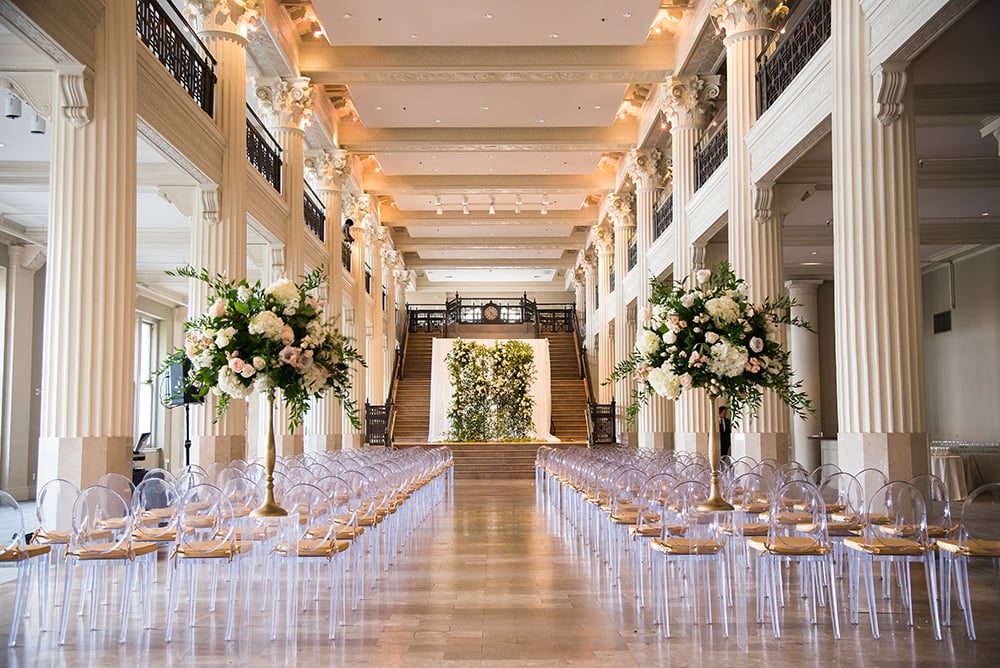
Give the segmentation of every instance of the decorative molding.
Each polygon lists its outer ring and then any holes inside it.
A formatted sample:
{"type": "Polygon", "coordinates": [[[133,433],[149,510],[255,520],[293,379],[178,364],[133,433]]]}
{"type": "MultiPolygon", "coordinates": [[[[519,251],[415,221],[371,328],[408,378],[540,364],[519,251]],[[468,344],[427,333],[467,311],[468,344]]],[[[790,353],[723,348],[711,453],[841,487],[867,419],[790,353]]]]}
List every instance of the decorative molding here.
{"type": "Polygon", "coordinates": [[[775,2],[775,0],[714,0],[710,10],[720,26],[726,31],[726,40],[738,38],[747,33],[754,33],[762,31],[772,31],[783,17],[787,15],[788,9],[784,2],[775,2]]]}
{"type": "Polygon", "coordinates": [[[47,118],[51,118],[52,104],[52,71],[6,71],[0,73],[0,86],[8,89],[25,102],[38,114],[47,118]]]}
{"type": "Polygon", "coordinates": [[[38,245],[24,245],[16,244],[8,246],[8,253],[11,266],[18,266],[31,272],[35,272],[45,264],[47,257],[46,247],[38,245]]]}
{"type": "Polygon", "coordinates": [[[436,71],[431,70],[403,71],[390,68],[378,69],[355,69],[337,69],[336,83],[347,85],[360,83],[371,84],[408,84],[431,83],[465,84],[476,83],[538,83],[542,84],[571,83],[646,84],[660,80],[670,71],[666,68],[622,70],[586,69],[554,71],[528,71],[524,70],[492,71],[460,70],[436,71]]]}
{"type": "Polygon", "coordinates": [[[909,63],[898,61],[888,61],[877,66],[872,74],[876,107],[876,117],[884,125],[890,125],[900,117],[904,110],[903,99],[906,91],[907,79],[906,69],[909,63]]]}
{"type": "Polygon", "coordinates": [[[8,24],[24,37],[26,41],[38,48],[57,64],[79,64],[77,60],[64,48],[32,20],[11,0],[0,0],[0,13],[8,24]]]}
{"type": "Polygon", "coordinates": [[[199,188],[199,195],[201,198],[201,208],[202,222],[210,226],[213,226],[219,223],[220,219],[219,213],[220,189],[212,183],[208,185],[201,185],[199,188]]]}
{"type": "Polygon", "coordinates": [[[700,129],[706,125],[714,112],[717,98],[720,96],[722,83],[720,75],[712,75],[703,77],[694,76],[672,77],[664,82],[661,107],[671,125],[671,129],[692,128],[700,129]]]}
{"type": "Polygon", "coordinates": [[[187,0],[182,13],[200,35],[219,35],[227,37],[239,37],[245,47],[249,32],[255,30],[261,18],[262,7],[261,0],[187,0]]]}
{"type": "Polygon", "coordinates": [[[162,134],[147,122],[142,116],[137,116],[137,131],[140,136],[181,170],[202,185],[215,185],[213,181],[185,155],[164,138],[162,134]]]}
{"type": "Polygon", "coordinates": [[[63,115],[74,127],[81,128],[87,125],[92,119],[91,99],[93,94],[94,73],[88,68],[78,63],[67,63],[57,64],[56,69],[60,95],[59,103],[62,107],[63,115]]]}
{"type": "Polygon", "coordinates": [[[613,194],[609,199],[609,203],[606,214],[613,224],[615,229],[630,227],[634,225],[634,221],[632,217],[632,209],[628,201],[623,197],[617,194],[613,194]]]}
{"type": "Polygon", "coordinates": [[[270,78],[254,79],[253,85],[261,114],[269,127],[290,128],[302,130],[304,126],[310,123],[313,113],[313,89],[308,77],[290,77],[288,78],[270,78]]]}
{"type": "Polygon", "coordinates": [[[285,268],[285,249],[284,245],[278,244],[270,247],[270,255],[271,267],[274,277],[284,274],[285,268]]]}
{"type": "Polygon", "coordinates": [[[774,198],[774,182],[761,182],[754,184],[751,188],[753,201],[755,221],[759,224],[764,224],[768,222],[773,218],[774,212],[773,208],[774,198]]]}
{"type": "Polygon", "coordinates": [[[879,64],[890,61],[911,61],[925,48],[975,4],[976,0],[909,0],[903,3],[896,0],[862,0],[861,4],[866,26],[870,35],[870,44],[868,55],[870,67],[874,71],[879,64]]]}
{"type": "Polygon", "coordinates": [[[346,216],[354,221],[354,227],[358,229],[364,229],[364,222],[370,212],[371,204],[371,200],[370,195],[366,194],[356,195],[348,191],[344,196],[343,207],[346,216]]]}
{"type": "Polygon", "coordinates": [[[691,245],[692,269],[694,271],[700,270],[706,268],[705,261],[706,263],[706,249],[707,245],[703,243],[696,243],[691,245]]]}
{"type": "Polygon", "coordinates": [[[306,156],[304,163],[306,175],[314,187],[319,191],[340,191],[350,176],[352,167],[351,155],[348,151],[337,148],[312,152],[306,156]]]}
{"type": "Polygon", "coordinates": [[[660,153],[655,149],[649,152],[642,152],[634,147],[628,154],[627,172],[638,190],[652,190],[656,185],[657,168],[660,161],[660,153]]]}

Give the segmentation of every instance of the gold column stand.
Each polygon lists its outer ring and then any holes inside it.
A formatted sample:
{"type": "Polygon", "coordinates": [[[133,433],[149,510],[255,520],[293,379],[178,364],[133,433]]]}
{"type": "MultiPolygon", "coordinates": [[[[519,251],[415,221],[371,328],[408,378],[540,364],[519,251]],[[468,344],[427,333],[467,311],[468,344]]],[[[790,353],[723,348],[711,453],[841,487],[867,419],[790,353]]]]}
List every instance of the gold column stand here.
{"type": "Polygon", "coordinates": [[[265,463],[266,469],[266,478],[265,499],[260,506],[251,511],[250,515],[254,517],[283,517],[288,515],[287,511],[275,502],[273,491],[273,475],[276,459],[276,450],[273,421],[274,405],[274,392],[272,389],[268,394],[268,429],[266,459],[265,463]]]}
{"type": "Polygon", "coordinates": [[[711,472],[710,487],[710,493],[708,499],[695,507],[700,511],[714,512],[719,511],[731,511],[735,508],[721,496],[719,489],[719,469],[721,456],[720,451],[720,436],[718,430],[718,399],[709,395],[708,399],[711,407],[712,417],[709,443],[711,472]]]}

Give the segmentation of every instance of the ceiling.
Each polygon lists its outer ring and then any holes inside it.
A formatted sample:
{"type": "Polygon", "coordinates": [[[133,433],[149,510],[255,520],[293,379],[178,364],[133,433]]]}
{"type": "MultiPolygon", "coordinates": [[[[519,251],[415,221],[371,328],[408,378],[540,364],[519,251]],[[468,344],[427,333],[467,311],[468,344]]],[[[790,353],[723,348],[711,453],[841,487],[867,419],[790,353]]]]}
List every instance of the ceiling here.
{"type": "MultiPolygon", "coordinates": [[[[683,71],[706,73],[719,66],[723,48],[699,12],[686,1],[632,0],[508,0],[449,2],[442,0],[274,0],[280,16],[270,15],[293,34],[299,68],[329,100],[336,118],[323,119],[338,144],[360,159],[364,189],[379,199],[381,218],[421,289],[446,291],[477,289],[512,293],[568,290],[567,280],[604,195],[616,190],[618,161],[649,125],[648,140],[664,146],[668,135],[647,119],[656,85],[681,65],[674,62],[680,39],[694,44],[683,71]]],[[[993,221],[1000,213],[1000,161],[995,140],[979,136],[983,119],[1000,114],[1000,43],[990,32],[1000,21],[1000,3],[981,1],[919,56],[909,72],[917,91],[917,144],[920,216],[926,235],[921,250],[926,261],[939,261],[998,240],[993,221]]],[[[184,206],[165,185],[184,185],[186,177],[140,139],[137,203],[139,283],[183,298],[183,284],[171,284],[162,272],[188,261],[189,229],[184,206]]],[[[832,176],[829,134],[777,180],[793,195],[785,212],[785,267],[788,277],[832,277],[832,176]]],[[[18,119],[0,121],[0,237],[46,243],[49,136],[30,134],[31,109],[18,119]]],[[[31,61],[31,49],[0,26],[0,57],[16,53],[19,63],[31,61]]],[[[257,38],[251,41],[250,73],[263,73],[276,62],[254,51],[257,38]]],[[[266,242],[249,230],[251,278],[256,248],[266,242]]]]}

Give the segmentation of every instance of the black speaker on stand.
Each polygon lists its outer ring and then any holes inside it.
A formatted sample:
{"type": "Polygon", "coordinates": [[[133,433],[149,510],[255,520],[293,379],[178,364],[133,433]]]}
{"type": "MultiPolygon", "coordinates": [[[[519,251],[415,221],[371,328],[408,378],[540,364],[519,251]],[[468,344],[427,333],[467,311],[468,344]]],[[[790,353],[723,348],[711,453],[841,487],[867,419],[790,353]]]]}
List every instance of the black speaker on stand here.
{"type": "Polygon", "coordinates": [[[201,402],[192,389],[186,386],[185,379],[191,368],[191,362],[186,358],[181,362],[171,364],[167,371],[167,392],[163,402],[166,407],[171,408],[178,406],[184,406],[185,430],[184,448],[185,452],[185,466],[190,466],[190,456],[191,442],[190,437],[189,410],[190,404],[197,404],[201,402]]]}

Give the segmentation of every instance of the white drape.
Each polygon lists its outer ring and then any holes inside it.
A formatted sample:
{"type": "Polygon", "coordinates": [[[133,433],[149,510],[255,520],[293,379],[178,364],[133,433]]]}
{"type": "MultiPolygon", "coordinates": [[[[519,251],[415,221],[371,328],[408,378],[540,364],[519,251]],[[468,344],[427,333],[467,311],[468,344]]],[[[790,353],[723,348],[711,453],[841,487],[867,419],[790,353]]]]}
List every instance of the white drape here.
{"type": "MultiPolygon", "coordinates": [[[[445,359],[457,339],[435,338],[433,342],[431,386],[430,397],[429,442],[441,441],[447,438],[450,426],[447,414],[453,391],[450,376],[445,359]]],[[[533,421],[536,440],[555,442],[560,441],[550,433],[551,405],[551,389],[549,348],[547,339],[517,339],[532,347],[536,371],[536,378],[531,388],[531,393],[534,399],[533,421]]],[[[487,346],[491,346],[497,343],[497,339],[464,339],[487,346]]]]}

